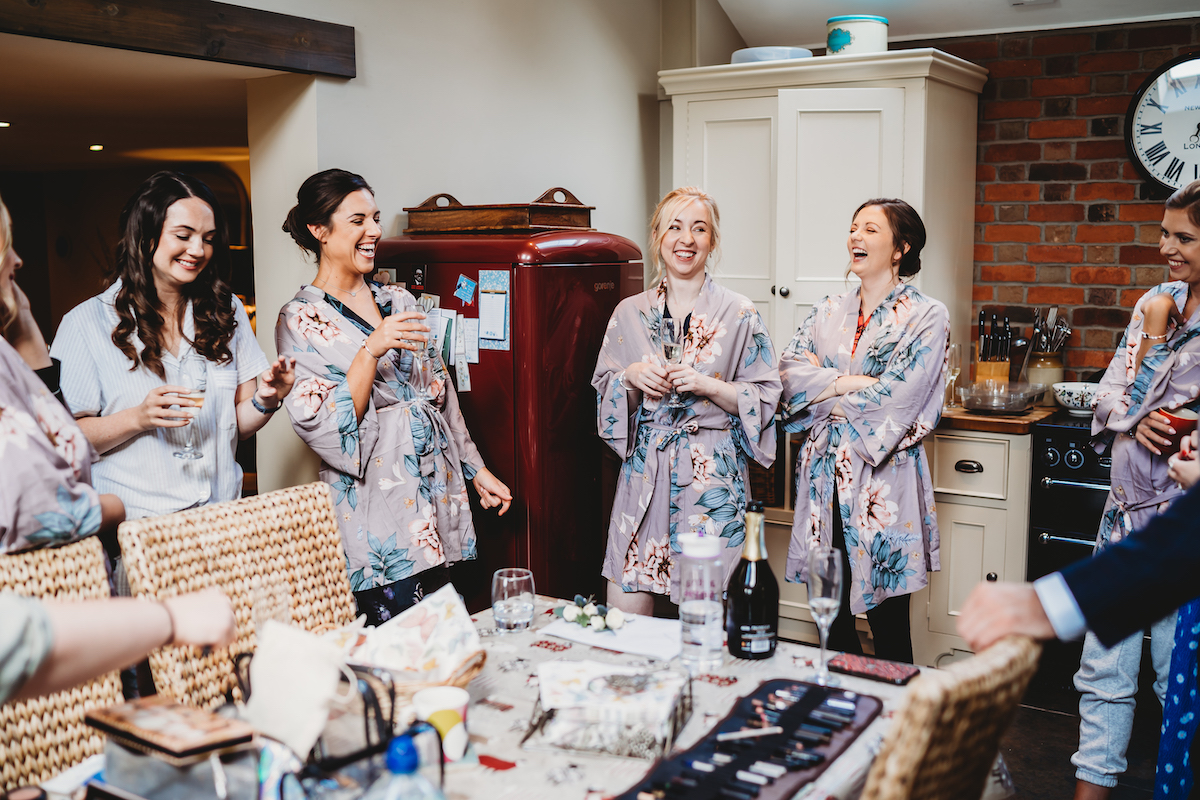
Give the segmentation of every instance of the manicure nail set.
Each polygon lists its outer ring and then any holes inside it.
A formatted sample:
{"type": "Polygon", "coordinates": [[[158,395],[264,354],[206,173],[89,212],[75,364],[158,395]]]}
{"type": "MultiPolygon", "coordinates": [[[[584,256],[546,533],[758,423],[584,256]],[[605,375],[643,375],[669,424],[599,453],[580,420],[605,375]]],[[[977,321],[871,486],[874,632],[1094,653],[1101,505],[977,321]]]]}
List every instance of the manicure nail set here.
{"type": "Polygon", "coordinates": [[[858,736],[881,711],[883,703],[877,698],[847,691],[788,680],[770,680],[760,685],[751,695],[739,699],[731,712],[691,749],[659,762],[640,782],[616,800],[776,800],[791,797],[801,786],[816,779],[858,736]]]}

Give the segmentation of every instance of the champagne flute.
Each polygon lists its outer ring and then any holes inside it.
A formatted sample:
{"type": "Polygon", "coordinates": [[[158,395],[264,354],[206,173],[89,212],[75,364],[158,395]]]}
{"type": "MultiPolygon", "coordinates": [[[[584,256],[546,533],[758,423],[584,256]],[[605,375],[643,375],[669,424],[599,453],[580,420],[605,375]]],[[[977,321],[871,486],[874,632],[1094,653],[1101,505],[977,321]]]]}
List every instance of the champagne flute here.
{"type": "Polygon", "coordinates": [[[950,400],[945,404],[949,407],[955,407],[959,405],[956,388],[957,379],[961,373],[962,365],[962,348],[961,344],[954,343],[949,345],[947,356],[947,373],[949,393],[950,400]]]}
{"type": "MultiPolygon", "coordinates": [[[[661,321],[660,335],[664,358],[668,364],[680,364],[682,359],[684,334],[683,329],[683,321],[670,317],[663,317],[661,321]]],[[[666,405],[670,408],[682,408],[685,404],[673,385],[666,405]]]]}
{"type": "Polygon", "coordinates": [[[826,647],[829,628],[840,610],[842,587],[842,553],[839,549],[821,546],[810,551],[808,581],[808,601],[811,613],[818,626],[820,642],[820,660],[815,682],[822,686],[838,685],[828,672],[826,647]]]}
{"type": "Polygon", "coordinates": [[[173,453],[175,457],[186,460],[195,460],[203,457],[202,452],[195,447],[195,429],[200,412],[203,406],[207,380],[206,360],[193,352],[188,353],[180,362],[180,379],[190,390],[185,393],[180,393],[180,397],[194,401],[196,405],[190,408],[193,414],[187,426],[185,434],[185,446],[180,450],[173,453]]]}

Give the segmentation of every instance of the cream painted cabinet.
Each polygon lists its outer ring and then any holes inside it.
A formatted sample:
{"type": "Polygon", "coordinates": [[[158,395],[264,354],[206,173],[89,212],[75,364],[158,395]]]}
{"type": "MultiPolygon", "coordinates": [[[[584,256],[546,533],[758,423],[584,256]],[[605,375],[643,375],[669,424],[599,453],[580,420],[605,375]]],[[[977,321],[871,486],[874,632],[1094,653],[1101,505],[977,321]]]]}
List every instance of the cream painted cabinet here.
{"type": "Polygon", "coordinates": [[[977,96],[988,74],[982,68],[931,48],[853,56],[827,56],[795,61],[715,66],[659,72],[659,79],[673,106],[672,175],[675,186],[700,185],[713,195],[721,208],[721,256],[714,274],[719,281],[753,299],[767,322],[778,350],[786,344],[812,305],[827,294],[846,291],[846,237],[853,211],[868,198],[897,195],[915,206],[927,226],[928,240],[916,286],[948,305],[954,341],[969,341],[971,298],[977,96]]]}
{"type": "Polygon", "coordinates": [[[958,430],[940,427],[926,440],[926,450],[930,457],[941,542],[939,572],[931,573],[928,587],[913,597],[912,614],[914,653],[919,663],[938,667],[970,653],[964,641],[954,631],[960,608],[972,589],[982,580],[1024,581],[1028,538],[1031,455],[1031,436],[958,430]]]}

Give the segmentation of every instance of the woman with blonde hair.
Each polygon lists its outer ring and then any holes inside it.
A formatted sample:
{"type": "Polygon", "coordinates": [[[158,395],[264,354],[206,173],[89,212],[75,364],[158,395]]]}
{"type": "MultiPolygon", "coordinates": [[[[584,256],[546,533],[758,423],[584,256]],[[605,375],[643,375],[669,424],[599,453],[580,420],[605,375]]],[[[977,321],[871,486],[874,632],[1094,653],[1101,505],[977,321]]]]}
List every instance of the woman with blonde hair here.
{"type": "Polygon", "coordinates": [[[598,393],[599,436],[623,458],[610,524],[603,573],[608,580],[607,602],[623,610],[645,614],[652,612],[654,595],[668,595],[677,603],[679,585],[672,567],[680,551],[677,534],[693,531],[722,538],[726,581],[739,560],[745,533],[749,457],[768,468],[774,462],[776,443],[773,416],[781,390],[776,357],[765,325],[750,300],[717,284],[708,272],[720,242],[719,213],[715,201],[699,187],[682,187],[665,195],[651,220],[650,255],[656,271],[653,288],[622,301],[610,319],[592,382],[598,393]],[[670,342],[669,326],[678,326],[678,363],[670,363],[664,354],[664,337],[670,342]]]}

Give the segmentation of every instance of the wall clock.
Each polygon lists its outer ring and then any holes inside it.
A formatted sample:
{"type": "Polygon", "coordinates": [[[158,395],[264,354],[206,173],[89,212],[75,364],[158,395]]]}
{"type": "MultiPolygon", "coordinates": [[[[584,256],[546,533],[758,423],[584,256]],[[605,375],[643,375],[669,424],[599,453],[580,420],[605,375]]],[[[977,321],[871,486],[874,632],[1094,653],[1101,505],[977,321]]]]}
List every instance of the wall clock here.
{"type": "Polygon", "coordinates": [[[1133,96],[1126,118],[1125,139],[1130,158],[1145,177],[1173,191],[1200,178],[1200,53],[1192,53],[1175,59],[1163,65],[1148,78],[1133,96]]]}

